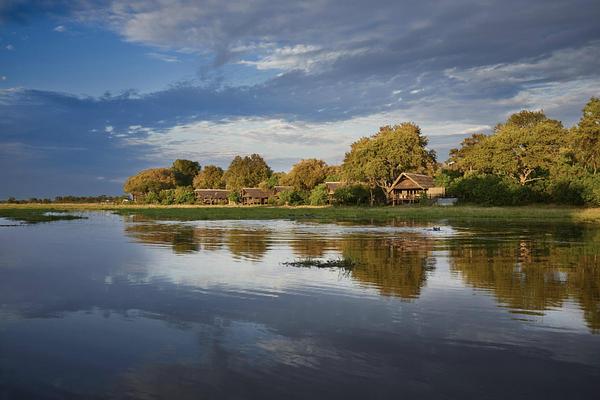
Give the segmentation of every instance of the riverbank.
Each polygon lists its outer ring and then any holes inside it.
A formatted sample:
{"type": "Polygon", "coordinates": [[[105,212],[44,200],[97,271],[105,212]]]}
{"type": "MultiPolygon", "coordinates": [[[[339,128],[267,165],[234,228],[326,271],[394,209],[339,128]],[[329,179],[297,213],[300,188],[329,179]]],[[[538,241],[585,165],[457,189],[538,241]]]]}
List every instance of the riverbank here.
{"type": "Polygon", "coordinates": [[[447,220],[451,221],[472,220],[531,221],[546,222],[577,222],[600,223],[600,208],[589,208],[546,206],[496,207],[462,206],[443,207],[437,206],[359,207],[312,207],[308,206],[296,207],[246,206],[208,206],[186,205],[172,206],[144,205],[80,204],[0,204],[0,217],[32,223],[63,219],[56,215],[48,216],[47,212],[110,211],[122,215],[138,215],[153,219],[176,220],[214,220],[237,219],[274,219],[362,221],[411,220],[436,221],[447,220]]]}

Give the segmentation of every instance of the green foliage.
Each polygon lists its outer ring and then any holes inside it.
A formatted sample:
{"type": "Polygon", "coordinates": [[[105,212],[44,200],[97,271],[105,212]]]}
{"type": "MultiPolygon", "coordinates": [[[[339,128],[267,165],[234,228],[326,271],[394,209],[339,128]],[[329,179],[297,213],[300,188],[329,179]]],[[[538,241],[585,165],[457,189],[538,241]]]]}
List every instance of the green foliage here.
{"type": "Polygon", "coordinates": [[[160,202],[160,198],[158,194],[156,192],[152,191],[151,191],[143,198],[143,202],[146,204],[159,204],[160,202]]]}
{"type": "Polygon", "coordinates": [[[342,181],[343,179],[343,175],[342,166],[340,165],[334,165],[332,166],[328,166],[326,178],[325,176],[325,182],[335,182],[342,181]]]}
{"type": "Polygon", "coordinates": [[[176,159],[173,163],[171,168],[174,172],[177,183],[177,186],[191,186],[194,178],[200,171],[201,168],[198,162],[182,159],[176,159]]]}
{"type": "Polygon", "coordinates": [[[482,151],[484,141],[490,137],[483,134],[478,133],[462,140],[460,148],[450,149],[448,163],[451,169],[457,171],[464,173],[469,173],[477,170],[483,172],[488,168],[488,160],[484,151],[482,151]]]}
{"type": "Polygon", "coordinates": [[[485,174],[487,175],[471,175],[459,178],[452,183],[448,189],[448,194],[452,196],[457,197],[463,202],[481,204],[491,206],[495,206],[518,205],[530,203],[536,200],[536,194],[531,188],[520,185],[513,179],[495,175],[485,174]]]}
{"type": "Polygon", "coordinates": [[[583,114],[577,126],[573,129],[575,157],[582,165],[594,174],[597,174],[600,170],[600,98],[592,98],[586,105],[583,110],[583,114]]]}
{"type": "Polygon", "coordinates": [[[177,187],[174,191],[174,200],[175,204],[194,204],[196,200],[195,194],[191,185],[186,187],[177,187]]]}
{"type": "Polygon", "coordinates": [[[228,194],[228,198],[229,202],[236,204],[241,203],[242,199],[240,193],[237,191],[232,191],[228,194]]]}
{"type": "MultiPolygon", "coordinates": [[[[532,128],[539,124],[539,123],[544,122],[547,118],[543,111],[535,111],[523,110],[519,112],[511,115],[507,120],[505,125],[510,125],[515,126],[521,128],[532,128]]],[[[500,123],[496,128],[497,132],[502,126],[500,123]]]]}
{"type": "Polygon", "coordinates": [[[272,175],[272,171],[263,158],[257,154],[251,154],[253,155],[243,157],[237,156],[233,159],[227,171],[225,172],[224,177],[227,188],[234,190],[238,190],[244,187],[255,187],[261,182],[266,180],[272,175]]]}
{"type": "Polygon", "coordinates": [[[213,165],[207,165],[194,177],[193,182],[193,187],[197,189],[221,189],[225,188],[225,183],[223,178],[224,174],[223,169],[217,166],[213,165]]]}
{"type": "Polygon", "coordinates": [[[383,189],[388,190],[399,175],[403,172],[426,172],[433,169],[435,162],[435,153],[426,149],[428,141],[426,137],[422,136],[420,128],[412,123],[403,123],[398,125],[381,127],[378,133],[368,138],[363,138],[352,144],[350,151],[346,155],[342,167],[344,175],[349,181],[367,182],[373,187],[377,186],[383,189]]]}
{"type": "Polygon", "coordinates": [[[166,168],[155,168],[144,170],[133,176],[127,179],[124,185],[124,191],[128,193],[137,194],[142,194],[152,192],[158,192],[162,190],[174,188],[176,185],[176,180],[174,172],[170,169],[166,168]]]}
{"type": "Polygon", "coordinates": [[[333,196],[335,204],[344,205],[361,205],[368,204],[370,197],[370,192],[368,187],[364,185],[358,184],[353,185],[349,185],[343,186],[339,188],[334,192],[333,196]]]}
{"type": "Polygon", "coordinates": [[[282,191],[279,195],[279,205],[301,205],[307,203],[308,196],[308,192],[306,192],[294,189],[290,189],[292,190],[288,190],[282,191]]]}
{"type": "Polygon", "coordinates": [[[274,172],[271,176],[264,181],[258,186],[264,189],[272,189],[276,186],[281,185],[284,180],[285,180],[286,174],[285,172],[274,172]]]}
{"type": "Polygon", "coordinates": [[[476,173],[482,174],[491,173],[498,175],[511,177],[518,181],[520,185],[525,185],[547,177],[549,172],[568,149],[568,134],[559,121],[548,119],[542,112],[522,111],[510,116],[505,123],[496,126],[494,134],[490,136],[476,134],[464,140],[460,148],[451,150],[450,164],[452,168],[465,174],[476,173]]]}
{"type": "Polygon", "coordinates": [[[318,184],[311,192],[309,198],[309,204],[316,206],[326,205],[328,202],[328,190],[325,184],[318,184]]]}
{"type": "Polygon", "coordinates": [[[567,132],[559,121],[547,119],[540,120],[537,116],[535,121],[530,121],[527,125],[523,126],[507,123],[497,129],[496,134],[491,137],[483,148],[487,155],[490,163],[490,169],[496,174],[509,176],[517,179],[520,184],[524,185],[546,177],[550,168],[560,159],[562,149],[567,146],[567,132]]]}
{"type": "Polygon", "coordinates": [[[175,204],[175,189],[168,189],[162,191],[158,193],[160,204],[165,205],[171,205],[175,204]]]}
{"type": "Polygon", "coordinates": [[[426,206],[432,205],[434,202],[434,200],[430,199],[426,192],[422,192],[419,197],[419,205],[426,206]]]}
{"type": "Polygon", "coordinates": [[[310,191],[317,185],[325,181],[329,171],[327,164],[323,160],[313,159],[304,159],[294,165],[291,170],[286,176],[284,180],[284,184],[292,186],[299,190],[306,191],[310,191]]]}
{"type": "Polygon", "coordinates": [[[586,176],[581,179],[582,193],[582,198],[585,203],[596,206],[600,206],[600,174],[591,174],[586,176]]]}
{"type": "Polygon", "coordinates": [[[178,187],[174,189],[166,189],[159,192],[149,192],[143,199],[144,204],[159,204],[163,205],[186,204],[195,204],[195,195],[193,191],[192,187],[178,187]]]}
{"type": "Polygon", "coordinates": [[[448,187],[453,181],[461,176],[460,172],[453,170],[441,170],[440,168],[434,176],[434,181],[436,186],[441,187],[448,187]]]}

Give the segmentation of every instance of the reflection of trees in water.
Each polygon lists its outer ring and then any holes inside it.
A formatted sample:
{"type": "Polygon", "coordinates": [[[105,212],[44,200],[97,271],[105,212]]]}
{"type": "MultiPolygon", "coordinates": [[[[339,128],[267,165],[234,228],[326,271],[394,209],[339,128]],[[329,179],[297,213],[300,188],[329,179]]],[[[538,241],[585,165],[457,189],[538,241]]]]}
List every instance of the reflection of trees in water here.
{"type": "Polygon", "coordinates": [[[369,237],[349,237],[340,241],[343,257],[348,257],[358,263],[351,271],[351,277],[360,282],[376,286],[383,295],[397,296],[403,299],[412,299],[418,297],[422,288],[426,281],[428,273],[435,268],[434,259],[430,257],[433,244],[429,239],[421,235],[403,235],[403,237],[395,240],[386,240],[369,237]]]}
{"type": "Polygon", "coordinates": [[[227,244],[230,251],[234,258],[247,259],[257,261],[261,260],[268,251],[272,233],[270,230],[262,229],[251,230],[243,229],[228,229],[226,236],[227,244]]]}
{"type": "Polygon", "coordinates": [[[294,255],[303,258],[320,258],[324,256],[327,250],[334,249],[337,247],[336,240],[329,238],[316,238],[312,236],[295,235],[289,242],[289,245],[294,255]]]}
{"type": "Polygon", "coordinates": [[[143,243],[169,245],[175,253],[186,253],[202,251],[214,251],[222,249],[226,245],[231,254],[235,257],[252,260],[260,260],[268,250],[271,232],[267,230],[252,230],[197,227],[179,224],[136,223],[125,226],[125,234],[143,243]]]}
{"type": "Polygon", "coordinates": [[[355,264],[349,272],[348,276],[358,282],[376,287],[382,295],[395,296],[405,299],[412,299],[419,296],[421,288],[425,284],[428,272],[434,270],[434,260],[430,257],[433,246],[432,240],[423,235],[406,233],[400,238],[392,240],[378,238],[373,236],[351,235],[329,238],[297,235],[290,242],[290,246],[295,255],[302,258],[322,258],[328,250],[335,250],[344,258],[352,260],[355,264]]]}
{"type": "Polygon", "coordinates": [[[561,307],[567,299],[575,299],[583,309],[586,322],[593,331],[600,331],[600,232],[583,231],[576,242],[556,243],[556,239],[561,239],[560,232],[545,236],[540,239],[518,239],[502,241],[488,241],[481,245],[466,244],[462,242],[451,243],[450,257],[452,270],[458,273],[467,284],[492,291],[500,303],[518,312],[541,312],[553,307],[561,307]]]}
{"type": "Polygon", "coordinates": [[[217,250],[223,247],[225,232],[223,229],[211,229],[178,224],[142,224],[138,223],[125,226],[125,234],[130,237],[134,238],[141,243],[169,245],[175,253],[187,253],[205,250],[217,250]]]}
{"type": "Polygon", "coordinates": [[[125,226],[125,234],[130,237],[134,238],[141,243],[154,244],[170,245],[175,253],[187,253],[197,251],[198,247],[194,239],[194,228],[189,226],[181,225],[159,224],[147,224],[138,223],[125,226]]]}
{"type": "MultiPolygon", "coordinates": [[[[500,303],[520,313],[542,313],[550,307],[561,307],[566,300],[573,299],[582,307],[587,325],[593,330],[600,332],[600,230],[557,227],[551,232],[533,232],[525,238],[516,238],[508,232],[482,232],[488,241],[467,242],[464,237],[449,240],[451,269],[460,275],[467,285],[492,291],[500,303]],[[563,243],[557,242],[565,238],[570,240],[563,243]]],[[[331,250],[358,262],[348,276],[359,282],[377,287],[382,294],[408,299],[418,297],[430,271],[434,268],[432,256],[433,238],[417,233],[404,233],[395,240],[382,239],[371,235],[348,235],[341,237],[325,237],[318,235],[297,234],[286,240],[294,255],[303,258],[322,258],[331,250]]],[[[276,233],[267,229],[219,228],[194,227],[181,224],[138,223],[126,225],[125,233],[141,242],[168,245],[177,253],[226,249],[236,258],[257,261],[262,259],[268,251],[276,233]]]]}

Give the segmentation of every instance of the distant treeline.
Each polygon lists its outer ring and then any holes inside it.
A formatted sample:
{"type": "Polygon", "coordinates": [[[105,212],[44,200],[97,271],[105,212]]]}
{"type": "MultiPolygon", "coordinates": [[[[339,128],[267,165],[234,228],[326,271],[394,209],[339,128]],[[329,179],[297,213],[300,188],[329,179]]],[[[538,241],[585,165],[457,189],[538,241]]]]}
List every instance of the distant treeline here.
{"type": "Polygon", "coordinates": [[[201,169],[200,163],[187,160],[176,160],[170,168],[156,168],[142,171],[127,180],[123,190],[134,195],[139,202],[170,204],[196,202],[193,189],[229,189],[231,201],[238,201],[240,189],[246,187],[273,188],[279,184],[291,187],[269,201],[273,204],[324,204],[329,200],[325,181],[342,181],[346,183],[333,196],[334,202],[340,204],[387,203],[387,194],[395,180],[403,171],[433,175],[437,185],[444,186],[448,195],[458,197],[462,202],[492,205],[515,205],[535,203],[548,203],[578,205],[600,205],[600,99],[592,98],[585,106],[580,121],[572,128],[565,128],[560,121],[548,118],[543,111],[521,111],[510,116],[505,122],[497,124],[491,134],[474,134],[462,142],[459,148],[451,150],[447,163],[437,163],[435,152],[427,149],[428,140],[414,122],[382,127],[374,136],[362,138],[352,144],[341,165],[331,166],[319,159],[305,159],[295,164],[289,172],[273,172],[260,155],[236,156],[226,170],[214,165],[208,165],[201,169]]]}
{"type": "Polygon", "coordinates": [[[17,204],[21,204],[38,203],[42,204],[63,203],[121,203],[125,200],[129,200],[129,195],[115,196],[99,195],[101,196],[58,196],[53,199],[47,198],[38,198],[34,197],[26,199],[17,199],[13,197],[9,197],[8,199],[0,201],[0,203],[17,204]]]}

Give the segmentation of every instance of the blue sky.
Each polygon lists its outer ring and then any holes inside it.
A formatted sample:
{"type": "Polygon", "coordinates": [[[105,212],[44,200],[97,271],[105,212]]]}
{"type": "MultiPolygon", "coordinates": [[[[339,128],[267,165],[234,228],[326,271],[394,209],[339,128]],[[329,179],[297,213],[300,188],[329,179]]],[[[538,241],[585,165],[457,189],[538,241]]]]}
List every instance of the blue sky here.
{"type": "Polygon", "coordinates": [[[592,0],[554,1],[385,1],[353,2],[326,0],[290,3],[261,0],[232,1],[150,0],[122,1],[118,0],[34,1],[0,1],[0,166],[3,170],[0,198],[80,194],[119,194],[125,178],[142,168],[168,165],[174,158],[191,158],[204,165],[214,163],[226,167],[233,155],[259,152],[277,170],[286,170],[300,158],[317,157],[339,164],[350,144],[359,137],[374,134],[381,125],[410,121],[418,123],[443,162],[449,149],[473,132],[487,132],[510,113],[523,109],[540,109],[569,126],[576,122],[587,99],[600,95],[600,3],[592,0]]]}

